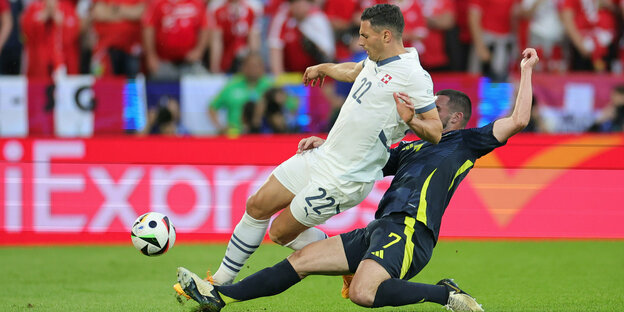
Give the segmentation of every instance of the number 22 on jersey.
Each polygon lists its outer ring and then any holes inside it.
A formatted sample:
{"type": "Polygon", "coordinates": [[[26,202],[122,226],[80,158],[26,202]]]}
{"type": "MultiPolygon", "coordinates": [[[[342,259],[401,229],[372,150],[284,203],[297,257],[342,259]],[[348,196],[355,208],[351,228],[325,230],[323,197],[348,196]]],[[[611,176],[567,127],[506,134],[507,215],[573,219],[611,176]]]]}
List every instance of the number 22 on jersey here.
{"type": "Polygon", "coordinates": [[[358,104],[361,104],[361,99],[371,87],[373,82],[369,81],[366,77],[363,77],[360,85],[357,89],[353,94],[352,97],[356,100],[358,104]]]}

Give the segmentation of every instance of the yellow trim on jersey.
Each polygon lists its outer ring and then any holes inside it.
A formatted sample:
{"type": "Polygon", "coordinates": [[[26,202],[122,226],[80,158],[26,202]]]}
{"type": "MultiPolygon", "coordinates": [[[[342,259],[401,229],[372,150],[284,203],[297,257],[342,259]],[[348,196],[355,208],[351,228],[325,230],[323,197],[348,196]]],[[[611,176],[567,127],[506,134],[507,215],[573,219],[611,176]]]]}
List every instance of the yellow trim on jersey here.
{"type": "Polygon", "coordinates": [[[417,219],[416,217],[417,220],[425,225],[427,225],[427,216],[426,212],[427,208],[427,203],[426,199],[427,191],[430,181],[432,177],[437,170],[437,167],[428,177],[423,185],[423,186],[420,193],[420,201],[418,206],[417,219]]]}
{"type": "Polygon", "coordinates": [[[407,145],[400,151],[404,151],[410,149],[414,149],[414,152],[418,152],[424,144],[425,143],[415,145],[414,143],[411,143],[407,145]]]}
{"type": "Polygon", "coordinates": [[[454,184],[455,181],[458,176],[462,174],[467,170],[473,166],[475,164],[470,160],[466,160],[466,162],[459,168],[454,177],[448,189],[450,192],[450,190],[454,184]]]}
{"type": "Polygon", "coordinates": [[[400,278],[404,277],[408,271],[411,265],[413,257],[413,253],[414,245],[412,239],[414,232],[415,218],[407,216],[404,222],[406,226],[404,232],[406,240],[405,247],[404,256],[401,271],[400,278]]]}

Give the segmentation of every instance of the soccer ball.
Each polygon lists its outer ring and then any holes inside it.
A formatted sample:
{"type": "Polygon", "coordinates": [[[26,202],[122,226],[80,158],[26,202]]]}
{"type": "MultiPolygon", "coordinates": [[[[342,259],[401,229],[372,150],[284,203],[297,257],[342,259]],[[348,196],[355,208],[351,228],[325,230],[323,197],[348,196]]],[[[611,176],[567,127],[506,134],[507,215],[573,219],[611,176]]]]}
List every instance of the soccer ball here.
{"type": "Polygon", "coordinates": [[[163,254],[173,247],[176,236],[175,228],[167,216],[157,212],[149,212],[138,217],[133,224],[131,232],[131,239],[135,247],[145,255],[150,256],[157,256],[163,254]]]}

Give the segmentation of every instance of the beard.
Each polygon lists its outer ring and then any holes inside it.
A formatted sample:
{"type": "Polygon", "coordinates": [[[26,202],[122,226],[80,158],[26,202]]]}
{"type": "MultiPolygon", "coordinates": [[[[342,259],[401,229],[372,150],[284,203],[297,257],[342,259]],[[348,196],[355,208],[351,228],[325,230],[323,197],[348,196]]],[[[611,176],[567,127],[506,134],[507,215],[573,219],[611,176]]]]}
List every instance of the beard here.
{"type": "Polygon", "coordinates": [[[443,128],[443,131],[447,130],[448,121],[450,120],[450,116],[446,116],[446,117],[441,119],[442,124],[443,128]]]}

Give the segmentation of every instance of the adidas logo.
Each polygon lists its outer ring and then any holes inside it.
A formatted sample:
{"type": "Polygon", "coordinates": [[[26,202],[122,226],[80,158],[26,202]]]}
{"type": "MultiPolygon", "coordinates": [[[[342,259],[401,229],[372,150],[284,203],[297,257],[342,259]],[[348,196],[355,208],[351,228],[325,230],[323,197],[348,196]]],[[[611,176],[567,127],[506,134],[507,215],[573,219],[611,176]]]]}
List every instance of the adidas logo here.
{"type": "Polygon", "coordinates": [[[384,251],[385,250],[381,250],[373,252],[372,253],[373,255],[379,257],[381,259],[383,259],[384,251]]]}

